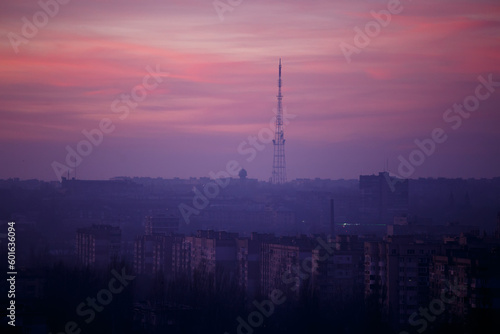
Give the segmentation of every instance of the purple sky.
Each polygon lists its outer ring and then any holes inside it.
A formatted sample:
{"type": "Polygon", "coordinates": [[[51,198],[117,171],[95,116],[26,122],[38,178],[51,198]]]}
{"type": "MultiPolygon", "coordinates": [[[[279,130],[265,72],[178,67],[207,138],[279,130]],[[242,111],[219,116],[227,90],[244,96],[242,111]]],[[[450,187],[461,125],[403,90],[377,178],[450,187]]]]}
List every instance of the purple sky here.
{"type": "Polygon", "coordinates": [[[0,4],[0,178],[16,177],[55,180],[54,161],[66,166],[67,145],[75,149],[85,137],[81,131],[98,128],[102,119],[110,119],[113,127],[80,163],[76,177],[84,179],[103,179],[115,176],[198,177],[225,169],[228,161],[235,160],[248,171],[248,177],[266,180],[271,176],[272,144],[268,143],[248,162],[249,154],[240,154],[237,148],[248,149],[247,137],[266,133],[276,105],[278,60],[283,59],[283,104],[290,115],[296,115],[285,127],[288,178],[356,178],[361,174],[378,173],[388,162],[389,170],[398,174],[399,156],[409,159],[416,147],[414,141],[429,138],[434,128],[442,128],[447,138],[422,163],[414,167],[410,177],[500,177],[500,87],[478,89],[484,100],[465,118],[456,112],[448,114],[448,123],[443,118],[447,109],[476,93],[479,75],[500,82],[500,4],[496,1],[428,0],[402,1],[386,26],[372,33],[369,44],[358,48],[348,61],[339,45],[354,45],[355,27],[361,28],[374,19],[370,12],[386,10],[390,1],[314,0],[245,0],[223,13],[221,20],[211,0],[108,0],[70,1],[60,7],[35,34],[22,36],[23,16],[33,23],[33,15],[44,24],[41,9],[36,0],[5,1],[0,4]],[[121,95],[133,92],[148,94],[133,108],[120,101],[121,95]],[[142,87],[148,68],[161,68],[160,76],[147,78],[150,89],[142,87]],[[119,106],[130,111],[127,116],[117,110],[119,106]]]}

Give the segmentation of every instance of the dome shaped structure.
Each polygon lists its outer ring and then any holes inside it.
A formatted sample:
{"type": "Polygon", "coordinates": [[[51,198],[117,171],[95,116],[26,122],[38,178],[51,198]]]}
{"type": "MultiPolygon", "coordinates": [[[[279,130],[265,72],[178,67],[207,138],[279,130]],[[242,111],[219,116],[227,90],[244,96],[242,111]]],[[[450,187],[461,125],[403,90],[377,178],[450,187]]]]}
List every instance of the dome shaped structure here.
{"type": "Polygon", "coordinates": [[[247,176],[247,171],[244,169],[242,169],[240,170],[238,176],[239,174],[240,179],[245,179],[247,176]]]}

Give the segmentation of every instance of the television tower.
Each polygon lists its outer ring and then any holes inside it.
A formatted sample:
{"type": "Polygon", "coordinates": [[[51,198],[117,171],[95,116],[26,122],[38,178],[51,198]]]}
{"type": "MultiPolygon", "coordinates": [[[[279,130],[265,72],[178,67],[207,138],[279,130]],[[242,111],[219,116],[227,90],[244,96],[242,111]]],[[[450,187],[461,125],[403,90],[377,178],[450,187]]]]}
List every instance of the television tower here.
{"type": "Polygon", "coordinates": [[[279,78],[278,82],[277,109],[275,127],[275,134],[273,142],[274,147],[273,166],[272,176],[271,180],[273,184],[283,184],[287,182],[286,172],[285,151],[285,143],[283,127],[283,120],[282,99],[281,88],[282,84],[281,77],[281,57],[279,63],[279,78]]]}

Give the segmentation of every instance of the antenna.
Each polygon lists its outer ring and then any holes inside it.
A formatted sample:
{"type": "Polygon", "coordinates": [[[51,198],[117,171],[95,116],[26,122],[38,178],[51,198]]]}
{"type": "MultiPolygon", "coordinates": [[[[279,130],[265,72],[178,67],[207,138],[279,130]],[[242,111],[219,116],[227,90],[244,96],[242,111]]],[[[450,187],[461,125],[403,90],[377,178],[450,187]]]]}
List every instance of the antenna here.
{"type": "Polygon", "coordinates": [[[275,137],[273,141],[274,148],[273,165],[272,175],[271,180],[273,184],[282,184],[287,182],[286,172],[285,151],[285,143],[283,125],[282,94],[281,89],[282,85],[281,74],[281,70],[282,66],[280,57],[279,62],[279,76],[278,85],[277,106],[277,110],[275,128],[275,137]]]}

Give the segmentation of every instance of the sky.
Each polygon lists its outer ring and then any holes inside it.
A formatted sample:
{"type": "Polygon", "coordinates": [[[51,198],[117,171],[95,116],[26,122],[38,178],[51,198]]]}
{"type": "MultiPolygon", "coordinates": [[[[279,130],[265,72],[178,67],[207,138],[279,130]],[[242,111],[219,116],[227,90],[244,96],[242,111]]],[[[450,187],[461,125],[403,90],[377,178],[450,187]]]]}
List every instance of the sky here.
{"type": "Polygon", "coordinates": [[[276,109],[278,62],[282,58],[283,104],[285,111],[285,146],[288,180],[303,178],[352,179],[386,170],[400,177],[443,177],[486,178],[500,176],[500,3],[496,0],[400,0],[239,0],[58,0],[19,0],[0,3],[0,178],[57,180],[68,175],[83,179],[106,179],[118,176],[176,177],[185,178],[224,174],[230,161],[247,170],[249,177],[268,181],[272,170],[273,144],[269,140],[276,109]]]}

